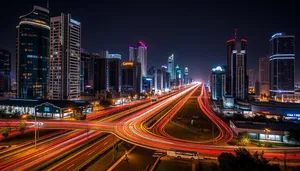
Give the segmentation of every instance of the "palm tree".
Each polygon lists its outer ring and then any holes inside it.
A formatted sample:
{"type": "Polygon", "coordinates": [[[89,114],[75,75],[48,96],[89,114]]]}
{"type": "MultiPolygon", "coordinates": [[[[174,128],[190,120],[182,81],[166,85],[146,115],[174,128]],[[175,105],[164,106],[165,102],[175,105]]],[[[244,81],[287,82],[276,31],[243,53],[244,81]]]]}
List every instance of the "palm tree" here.
{"type": "Polygon", "coordinates": [[[289,129],[287,133],[286,138],[288,141],[294,141],[295,143],[296,146],[299,141],[300,143],[300,131],[298,130],[293,129],[289,129]]]}

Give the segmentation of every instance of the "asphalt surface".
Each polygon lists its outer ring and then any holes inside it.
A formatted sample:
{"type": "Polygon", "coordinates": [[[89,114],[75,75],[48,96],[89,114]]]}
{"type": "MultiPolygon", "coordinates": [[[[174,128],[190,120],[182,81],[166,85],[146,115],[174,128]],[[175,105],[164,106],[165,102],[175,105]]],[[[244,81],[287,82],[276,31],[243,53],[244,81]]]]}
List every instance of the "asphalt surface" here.
{"type": "Polygon", "coordinates": [[[146,149],[141,147],[137,147],[129,154],[128,155],[128,160],[124,160],[112,170],[115,171],[139,171],[144,170],[147,168],[149,169],[155,162],[157,158],[158,157],[154,157],[151,155],[154,155],[155,151],[153,150],[146,149]]]}

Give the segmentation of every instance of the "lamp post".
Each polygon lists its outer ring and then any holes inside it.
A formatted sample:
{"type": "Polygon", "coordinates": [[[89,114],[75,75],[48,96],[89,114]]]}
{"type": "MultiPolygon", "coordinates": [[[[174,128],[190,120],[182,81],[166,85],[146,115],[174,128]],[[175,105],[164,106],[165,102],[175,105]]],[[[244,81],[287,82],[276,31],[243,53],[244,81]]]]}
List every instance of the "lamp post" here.
{"type": "Polygon", "coordinates": [[[36,127],[37,123],[36,114],[36,110],[35,112],[35,150],[37,147],[37,131],[36,127]]]}
{"type": "Polygon", "coordinates": [[[272,131],[270,129],[266,128],[265,127],[264,131],[266,134],[267,135],[266,138],[267,140],[269,137],[269,133],[272,131]]]}

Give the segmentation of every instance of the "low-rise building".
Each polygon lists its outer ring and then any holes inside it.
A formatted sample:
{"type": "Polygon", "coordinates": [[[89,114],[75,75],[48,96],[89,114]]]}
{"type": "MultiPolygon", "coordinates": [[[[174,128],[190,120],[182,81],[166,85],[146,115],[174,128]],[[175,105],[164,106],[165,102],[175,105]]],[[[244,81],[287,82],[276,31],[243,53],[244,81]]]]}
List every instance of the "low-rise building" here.
{"type": "Polygon", "coordinates": [[[49,118],[67,118],[74,117],[74,118],[82,115],[86,115],[92,112],[92,106],[89,102],[85,101],[77,100],[72,101],[70,100],[52,100],[32,99],[8,99],[0,101],[0,109],[5,111],[4,112],[7,114],[15,114],[13,113],[25,114],[25,113],[33,116],[49,118]]]}

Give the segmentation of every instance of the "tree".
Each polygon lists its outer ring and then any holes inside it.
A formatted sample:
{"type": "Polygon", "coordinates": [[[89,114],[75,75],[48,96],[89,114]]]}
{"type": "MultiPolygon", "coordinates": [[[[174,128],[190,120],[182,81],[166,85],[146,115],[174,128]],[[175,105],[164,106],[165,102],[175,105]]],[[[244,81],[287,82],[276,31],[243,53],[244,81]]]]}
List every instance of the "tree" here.
{"type": "Polygon", "coordinates": [[[21,121],[18,126],[18,128],[21,134],[23,134],[25,132],[26,128],[26,121],[22,120],[21,121]]]}
{"type": "Polygon", "coordinates": [[[293,129],[289,129],[287,133],[286,138],[288,141],[294,141],[295,143],[296,146],[299,141],[300,143],[300,131],[298,130],[293,129]]]}
{"type": "Polygon", "coordinates": [[[236,162],[236,158],[233,154],[229,153],[221,153],[221,154],[218,158],[219,166],[220,170],[225,171],[233,170],[233,169],[235,166],[236,162]]]}
{"type": "Polygon", "coordinates": [[[278,165],[270,165],[268,159],[264,158],[264,154],[262,151],[261,153],[255,152],[253,156],[251,155],[249,151],[244,148],[240,148],[235,150],[235,157],[233,154],[229,153],[223,153],[218,157],[219,165],[219,169],[222,171],[270,171],[279,171],[280,169],[278,165]]]}
{"type": "Polygon", "coordinates": [[[9,131],[10,131],[9,127],[2,127],[0,130],[1,133],[6,139],[9,135],[9,131]]]}
{"type": "Polygon", "coordinates": [[[244,133],[243,131],[240,135],[240,141],[242,145],[246,145],[250,143],[250,139],[248,135],[248,133],[246,130],[244,133]]]}

